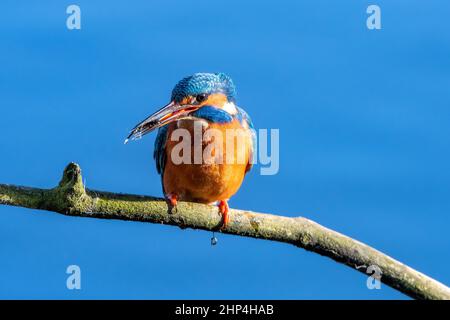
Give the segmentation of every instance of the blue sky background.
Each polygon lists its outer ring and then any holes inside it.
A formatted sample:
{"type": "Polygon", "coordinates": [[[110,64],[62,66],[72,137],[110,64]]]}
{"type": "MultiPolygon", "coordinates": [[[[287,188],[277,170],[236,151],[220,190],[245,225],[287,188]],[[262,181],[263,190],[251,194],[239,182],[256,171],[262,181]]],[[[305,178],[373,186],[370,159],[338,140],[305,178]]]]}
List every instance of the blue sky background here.
{"type": "MultiPolygon", "coordinates": [[[[81,165],[88,188],[139,194],[162,195],[152,156],[155,133],[136,143],[123,145],[123,139],[134,124],[168,101],[171,89],[180,78],[195,72],[227,72],[238,86],[238,103],[251,114],[257,128],[280,128],[280,172],[274,176],[262,176],[254,169],[231,202],[232,207],[292,216],[302,215],[360,240],[449,285],[450,242],[449,231],[450,189],[450,30],[448,26],[449,1],[234,1],[76,1],[82,11],[82,30],[67,31],[65,9],[72,1],[2,1],[0,24],[0,182],[41,187],[55,187],[66,164],[73,160],[81,165]],[[366,27],[366,7],[374,2],[382,8],[382,31],[369,31],[366,27]]],[[[150,224],[68,217],[48,212],[0,206],[0,298],[273,298],[402,299],[406,297],[383,285],[381,290],[367,290],[365,276],[328,259],[288,245],[219,234],[219,245],[210,247],[210,233],[150,224]],[[73,264],[81,266],[82,291],[66,290],[66,266],[73,264]]]]}

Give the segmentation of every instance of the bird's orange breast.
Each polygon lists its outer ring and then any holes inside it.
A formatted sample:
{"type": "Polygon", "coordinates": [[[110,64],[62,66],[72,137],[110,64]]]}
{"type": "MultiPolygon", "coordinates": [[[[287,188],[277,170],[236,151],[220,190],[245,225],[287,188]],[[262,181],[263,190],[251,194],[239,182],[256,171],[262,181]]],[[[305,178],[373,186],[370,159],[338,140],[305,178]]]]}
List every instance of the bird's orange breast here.
{"type": "Polygon", "coordinates": [[[205,122],[201,130],[201,135],[195,144],[194,127],[194,121],[203,121],[201,120],[187,119],[169,124],[166,146],[166,163],[163,175],[163,185],[165,194],[176,194],[179,200],[207,203],[228,199],[237,192],[243,181],[251,155],[251,134],[247,128],[243,128],[237,119],[229,123],[217,123],[205,122]],[[185,133],[189,133],[190,141],[188,141],[190,150],[180,150],[181,140],[172,141],[172,135],[176,129],[183,129],[185,133]],[[191,159],[180,164],[179,158],[183,156],[185,160],[191,159]],[[201,159],[198,163],[199,147],[201,148],[201,159]],[[183,154],[186,151],[190,153],[190,158],[183,154]],[[222,135],[222,139],[216,138],[222,135]]]}

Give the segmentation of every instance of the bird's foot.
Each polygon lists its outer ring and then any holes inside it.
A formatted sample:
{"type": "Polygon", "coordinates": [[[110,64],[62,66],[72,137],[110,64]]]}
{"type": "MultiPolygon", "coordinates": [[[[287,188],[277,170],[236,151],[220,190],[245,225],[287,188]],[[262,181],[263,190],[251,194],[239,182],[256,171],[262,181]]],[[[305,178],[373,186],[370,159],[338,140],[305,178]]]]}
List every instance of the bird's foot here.
{"type": "Polygon", "coordinates": [[[221,213],[222,217],[222,224],[220,228],[221,229],[223,229],[228,225],[229,221],[229,207],[227,201],[228,200],[220,200],[218,204],[219,212],[221,213]]]}
{"type": "Polygon", "coordinates": [[[169,213],[172,213],[174,208],[176,208],[178,201],[178,197],[177,195],[173,193],[170,193],[166,195],[166,200],[168,204],[169,209],[169,213]]]}

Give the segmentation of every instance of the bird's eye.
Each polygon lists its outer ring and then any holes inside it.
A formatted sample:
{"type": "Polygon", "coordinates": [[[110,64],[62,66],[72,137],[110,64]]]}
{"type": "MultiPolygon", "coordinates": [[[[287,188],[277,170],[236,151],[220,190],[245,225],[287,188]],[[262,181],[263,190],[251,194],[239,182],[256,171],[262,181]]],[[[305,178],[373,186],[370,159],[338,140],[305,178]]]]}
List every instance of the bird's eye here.
{"type": "Polygon", "coordinates": [[[201,103],[205,101],[207,98],[207,94],[200,94],[196,96],[196,101],[197,103],[201,103]]]}

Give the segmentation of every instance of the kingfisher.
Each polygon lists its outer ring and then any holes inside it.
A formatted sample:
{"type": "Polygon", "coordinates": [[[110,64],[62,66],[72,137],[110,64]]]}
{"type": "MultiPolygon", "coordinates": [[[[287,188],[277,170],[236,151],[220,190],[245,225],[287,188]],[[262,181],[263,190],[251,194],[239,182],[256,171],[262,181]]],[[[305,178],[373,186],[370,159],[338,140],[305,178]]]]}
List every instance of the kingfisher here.
{"type": "Polygon", "coordinates": [[[228,201],[239,189],[247,172],[252,168],[256,136],[254,127],[248,114],[236,104],[236,88],[231,78],[223,73],[196,73],[179,81],[172,90],[170,102],[134,127],[125,141],[140,139],[144,135],[158,128],[153,154],[156,164],[156,170],[160,174],[164,196],[170,207],[175,207],[178,201],[185,201],[217,205],[222,218],[221,229],[229,223],[229,210],[228,201]],[[185,137],[185,141],[180,142],[180,136],[185,137]],[[180,148],[181,142],[184,148],[180,148]]]}

